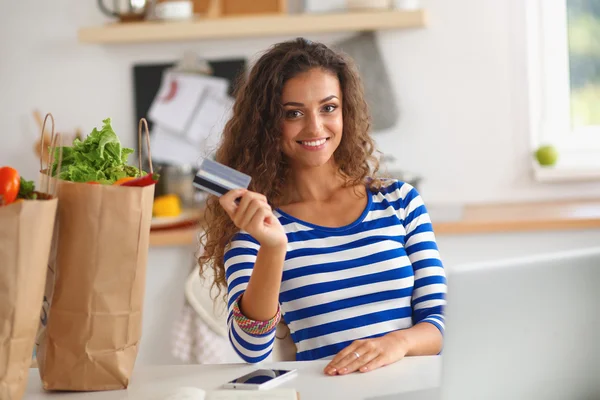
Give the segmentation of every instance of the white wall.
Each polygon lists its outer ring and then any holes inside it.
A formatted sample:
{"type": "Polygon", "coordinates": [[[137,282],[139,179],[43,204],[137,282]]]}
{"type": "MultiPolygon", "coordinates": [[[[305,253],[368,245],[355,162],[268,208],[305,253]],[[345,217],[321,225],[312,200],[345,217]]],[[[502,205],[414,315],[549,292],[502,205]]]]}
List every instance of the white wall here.
{"type": "MultiPolygon", "coordinates": [[[[422,0],[430,15],[430,24],[426,30],[380,32],[379,39],[401,107],[402,118],[394,129],[375,135],[380,147],[395,154],[399,160],[396,166],[424,175],[422,191],[428,202],[476,202],[600,196],[600,183],[538,185],[531,179],[526,91],[527,83],[524,40],[524,8],[522,0],[422,0]]],[[[136,62],[171,61],[178,58],[185,49],[191,49],[210,58],[253,55],[283,37],[162,44],[104,46],[79,44],[76,39],[77,27],[99,24],[105,21],[93,1],[58,0],[51,1],[21,0],[7,2],[0,17],[0,164],[14,165],[28,177],[34,178],[37,164],[31,150],[37,131],[30,112],[36,107],[55,115],[59,130],[71,130],[79,125],[86,133],[108,116],[112,117],[117,131],[128,146],[134,142],[132,80],[130,67],[136,62]]],[[[343,34],[310,37],[328,42],[339,39],[343,34]]]]}
{"type": "Polygon", "coordinates": [[[176,323],[180,320],[185,298],[184,288],[186,280],[191,272],[194,261],[193,249],[185,247],[150,248],[148,256],[147,274],[142,323],[142,336],[136,363],[144,365],[149,364],[179,364],[183,363],[172,355],[172,348],[175,339],[174,335],[176,323]]]}

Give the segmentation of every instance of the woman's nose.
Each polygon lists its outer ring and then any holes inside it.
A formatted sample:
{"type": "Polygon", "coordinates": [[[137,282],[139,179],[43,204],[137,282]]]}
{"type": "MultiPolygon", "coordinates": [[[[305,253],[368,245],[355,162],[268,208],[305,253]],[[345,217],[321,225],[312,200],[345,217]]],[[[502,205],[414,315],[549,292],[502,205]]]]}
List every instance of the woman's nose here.
{"type": "Polygon", "coordinates": [[[322,123],[321,119],[319,115],[311,115],[308,119],[307,127],[307,131],[312,135],[316,137],[317,136],[322,132],[322,123]]]}

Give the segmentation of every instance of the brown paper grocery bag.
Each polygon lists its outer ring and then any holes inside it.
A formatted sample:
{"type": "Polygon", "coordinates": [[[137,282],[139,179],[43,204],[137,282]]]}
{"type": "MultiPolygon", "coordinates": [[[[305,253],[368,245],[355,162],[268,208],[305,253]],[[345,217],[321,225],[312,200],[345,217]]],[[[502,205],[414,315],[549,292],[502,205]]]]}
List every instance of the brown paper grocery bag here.
{"type": "Polygon", "coordinates": [[[57,199],[49,194],[48,187],[44,193],[37,192],[38,200],[22,200],[0,207],[0,400],[20,400],[25,390],[34,347],[34,342],[37,330],[44,288],[57,207],[57,199]]]}
{"type": "Polygon", "coordinates": [[[22,397],[26,385],[29,367],[30,367],[44,290],[47,266],[57,205],[57,199],[47,200],[26,200],[0,208],[0,374],[0,399],[16,400],[22,397]]]}
{"type": "MultiPolygon", "coordinates": [[[[123,187],[69,182],[52,178],[57,183],[59,204],[57,215],[58,233],[56,242],[55,257],[50,259],[50,268],[55,280],[47,285],[46,297],[49,302],[46,326],[41,329],[38,339],[37,357],[40,374],[45,390],[91,391],[122,389],[127,388],[137,355],[142,326],[142,312],[154,190],[154,185],[143,187],[123,187]]],[[[146,125],[146,138],[149,145],[146,125]]]]}

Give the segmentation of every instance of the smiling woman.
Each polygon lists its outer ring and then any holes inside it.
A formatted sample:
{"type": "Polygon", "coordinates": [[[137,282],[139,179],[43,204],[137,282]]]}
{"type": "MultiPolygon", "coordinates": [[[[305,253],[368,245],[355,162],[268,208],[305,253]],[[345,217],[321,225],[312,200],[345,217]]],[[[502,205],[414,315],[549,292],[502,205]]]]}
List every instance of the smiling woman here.
{"type": "Polygon", "coordinates": [[[298,360],[331,359],[324,372],[330,375],[369,371],[394,362],[407,355],[437,354],[441,350],[446,286],[445,276],[427,211],[417,191],[408,183],[378,178],[373,142],[369,134],[369,115],[358,73],[352,61],[322,44],[298,39],[275,45],[258,60],[237,95],[232,118],[226,125],[215,160],[253,177],[249,190],[233,190],[219,198],[210,198],[205,222],[204,253],[199,260],[201,268],[214,268],[216,286],[227,289],[229,337],[234,348],[246,362],[261,362],[272,352],[277,323],[284,318],[296,346],[298,360]]]}

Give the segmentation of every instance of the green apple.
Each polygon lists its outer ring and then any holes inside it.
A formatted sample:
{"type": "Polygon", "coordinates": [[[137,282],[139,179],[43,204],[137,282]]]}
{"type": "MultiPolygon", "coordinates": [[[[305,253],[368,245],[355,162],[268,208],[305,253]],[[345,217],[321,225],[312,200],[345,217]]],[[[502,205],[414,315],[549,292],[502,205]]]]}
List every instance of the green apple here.
{"type": "Polygon", "coordinates": [[[557,150],[554,146],[550,145],[544,145],[539,147],[535,153],[535,157],[541,166],[550,166],[555,165],[559,155],[557,150]]]}

